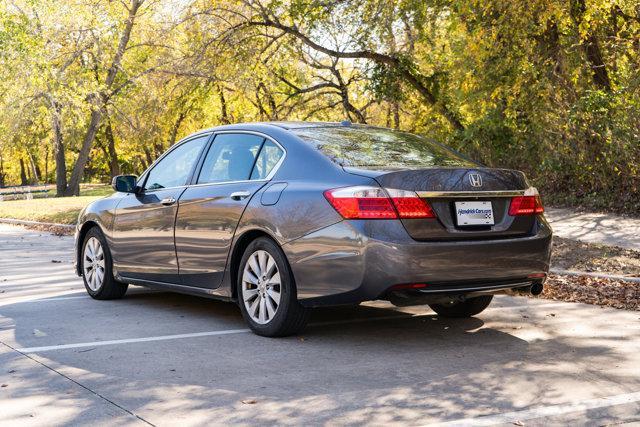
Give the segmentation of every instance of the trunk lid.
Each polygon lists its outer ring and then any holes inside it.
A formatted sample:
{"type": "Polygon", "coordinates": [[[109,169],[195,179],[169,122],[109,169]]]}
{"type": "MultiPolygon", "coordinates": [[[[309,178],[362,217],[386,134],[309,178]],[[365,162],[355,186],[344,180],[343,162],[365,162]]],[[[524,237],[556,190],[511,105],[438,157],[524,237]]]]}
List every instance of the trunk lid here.
{"type": "Polygon", "coordinates": [[[522,195],[529,186],[523,173],[515,170],[486,168],[437,168],[383,171],[379,170],[349,168],[345,167],[346,172],[372,177],[384,188],[414,191],[430,205],[437,218],[415,219],[402,219],[402,223],[412,239],[428,241],[492,239],[531,235],[535,232],[536,216],[512,216],[508,214],[511,197],[522,195]],[[458,210],[470,206],[492,208],[493,224],[464,225],[458,215],[458,210]]]}

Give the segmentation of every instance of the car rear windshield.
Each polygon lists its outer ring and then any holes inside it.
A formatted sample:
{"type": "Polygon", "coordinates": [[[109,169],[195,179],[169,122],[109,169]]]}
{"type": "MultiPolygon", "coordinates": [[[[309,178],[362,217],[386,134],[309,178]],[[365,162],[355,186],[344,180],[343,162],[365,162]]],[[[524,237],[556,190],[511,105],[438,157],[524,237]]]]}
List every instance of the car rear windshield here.
{"type": "Polygon", "coordinates": [[[312,128],[291,129],[295,134],[313,145],[319,150],[338,164],[345,166],[369,168],[382,167],[394,168],[443,166],[447,167],[476,166],[473,162],[444,147],[439,144],[417,135],[381,128],[335,127],[316,127],[312,128]]]}

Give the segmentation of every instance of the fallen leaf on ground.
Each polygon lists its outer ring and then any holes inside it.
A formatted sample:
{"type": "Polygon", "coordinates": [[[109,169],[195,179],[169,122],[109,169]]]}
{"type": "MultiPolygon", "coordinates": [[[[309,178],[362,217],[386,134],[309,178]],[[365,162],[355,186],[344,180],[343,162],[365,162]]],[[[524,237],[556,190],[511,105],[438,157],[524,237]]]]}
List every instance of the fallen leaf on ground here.
{"type": "Polygon", "coordinates": [[[550,274],[544,285],[544,291],[540,296],[532,298],[539,298],[571,302],[577,302],[630,310],[640,310],[640,283],[612,279],[591,277],[592,276],[567,276],[550,274]]]}

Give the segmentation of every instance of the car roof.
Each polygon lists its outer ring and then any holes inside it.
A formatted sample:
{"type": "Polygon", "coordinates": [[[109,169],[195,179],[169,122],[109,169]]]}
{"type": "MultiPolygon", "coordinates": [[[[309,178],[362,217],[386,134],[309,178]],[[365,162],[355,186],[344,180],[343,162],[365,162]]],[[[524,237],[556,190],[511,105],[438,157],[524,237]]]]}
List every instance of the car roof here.
{"type": "Polygon", "coordinates": [[[353,126],[364,127],[369,127],[365,125],[355,125],[348,121],[338,122],[329,122],[297,121],[266,121],[264,122],[249,122],[224,125],[203,129],[189,135],[191,137],[199,134],[217,131],[228,130],[258,130],[270,127],[280,128],[285,130],[302,129],[328,127],[349,127],[353,126]]]}

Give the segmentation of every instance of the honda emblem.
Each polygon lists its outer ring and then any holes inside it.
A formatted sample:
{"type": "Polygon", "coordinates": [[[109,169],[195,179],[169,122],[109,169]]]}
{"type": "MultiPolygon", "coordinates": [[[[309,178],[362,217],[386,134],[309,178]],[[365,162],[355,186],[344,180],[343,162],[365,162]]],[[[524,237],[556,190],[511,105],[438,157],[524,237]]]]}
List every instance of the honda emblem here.
{"type": "Polygon", "coordinates": [[[482,178],[480,174],[476,173],[472,173],[468,175],[468,176],[471,186],[476,187],[481,187],[482,185],[482,178]]]}

